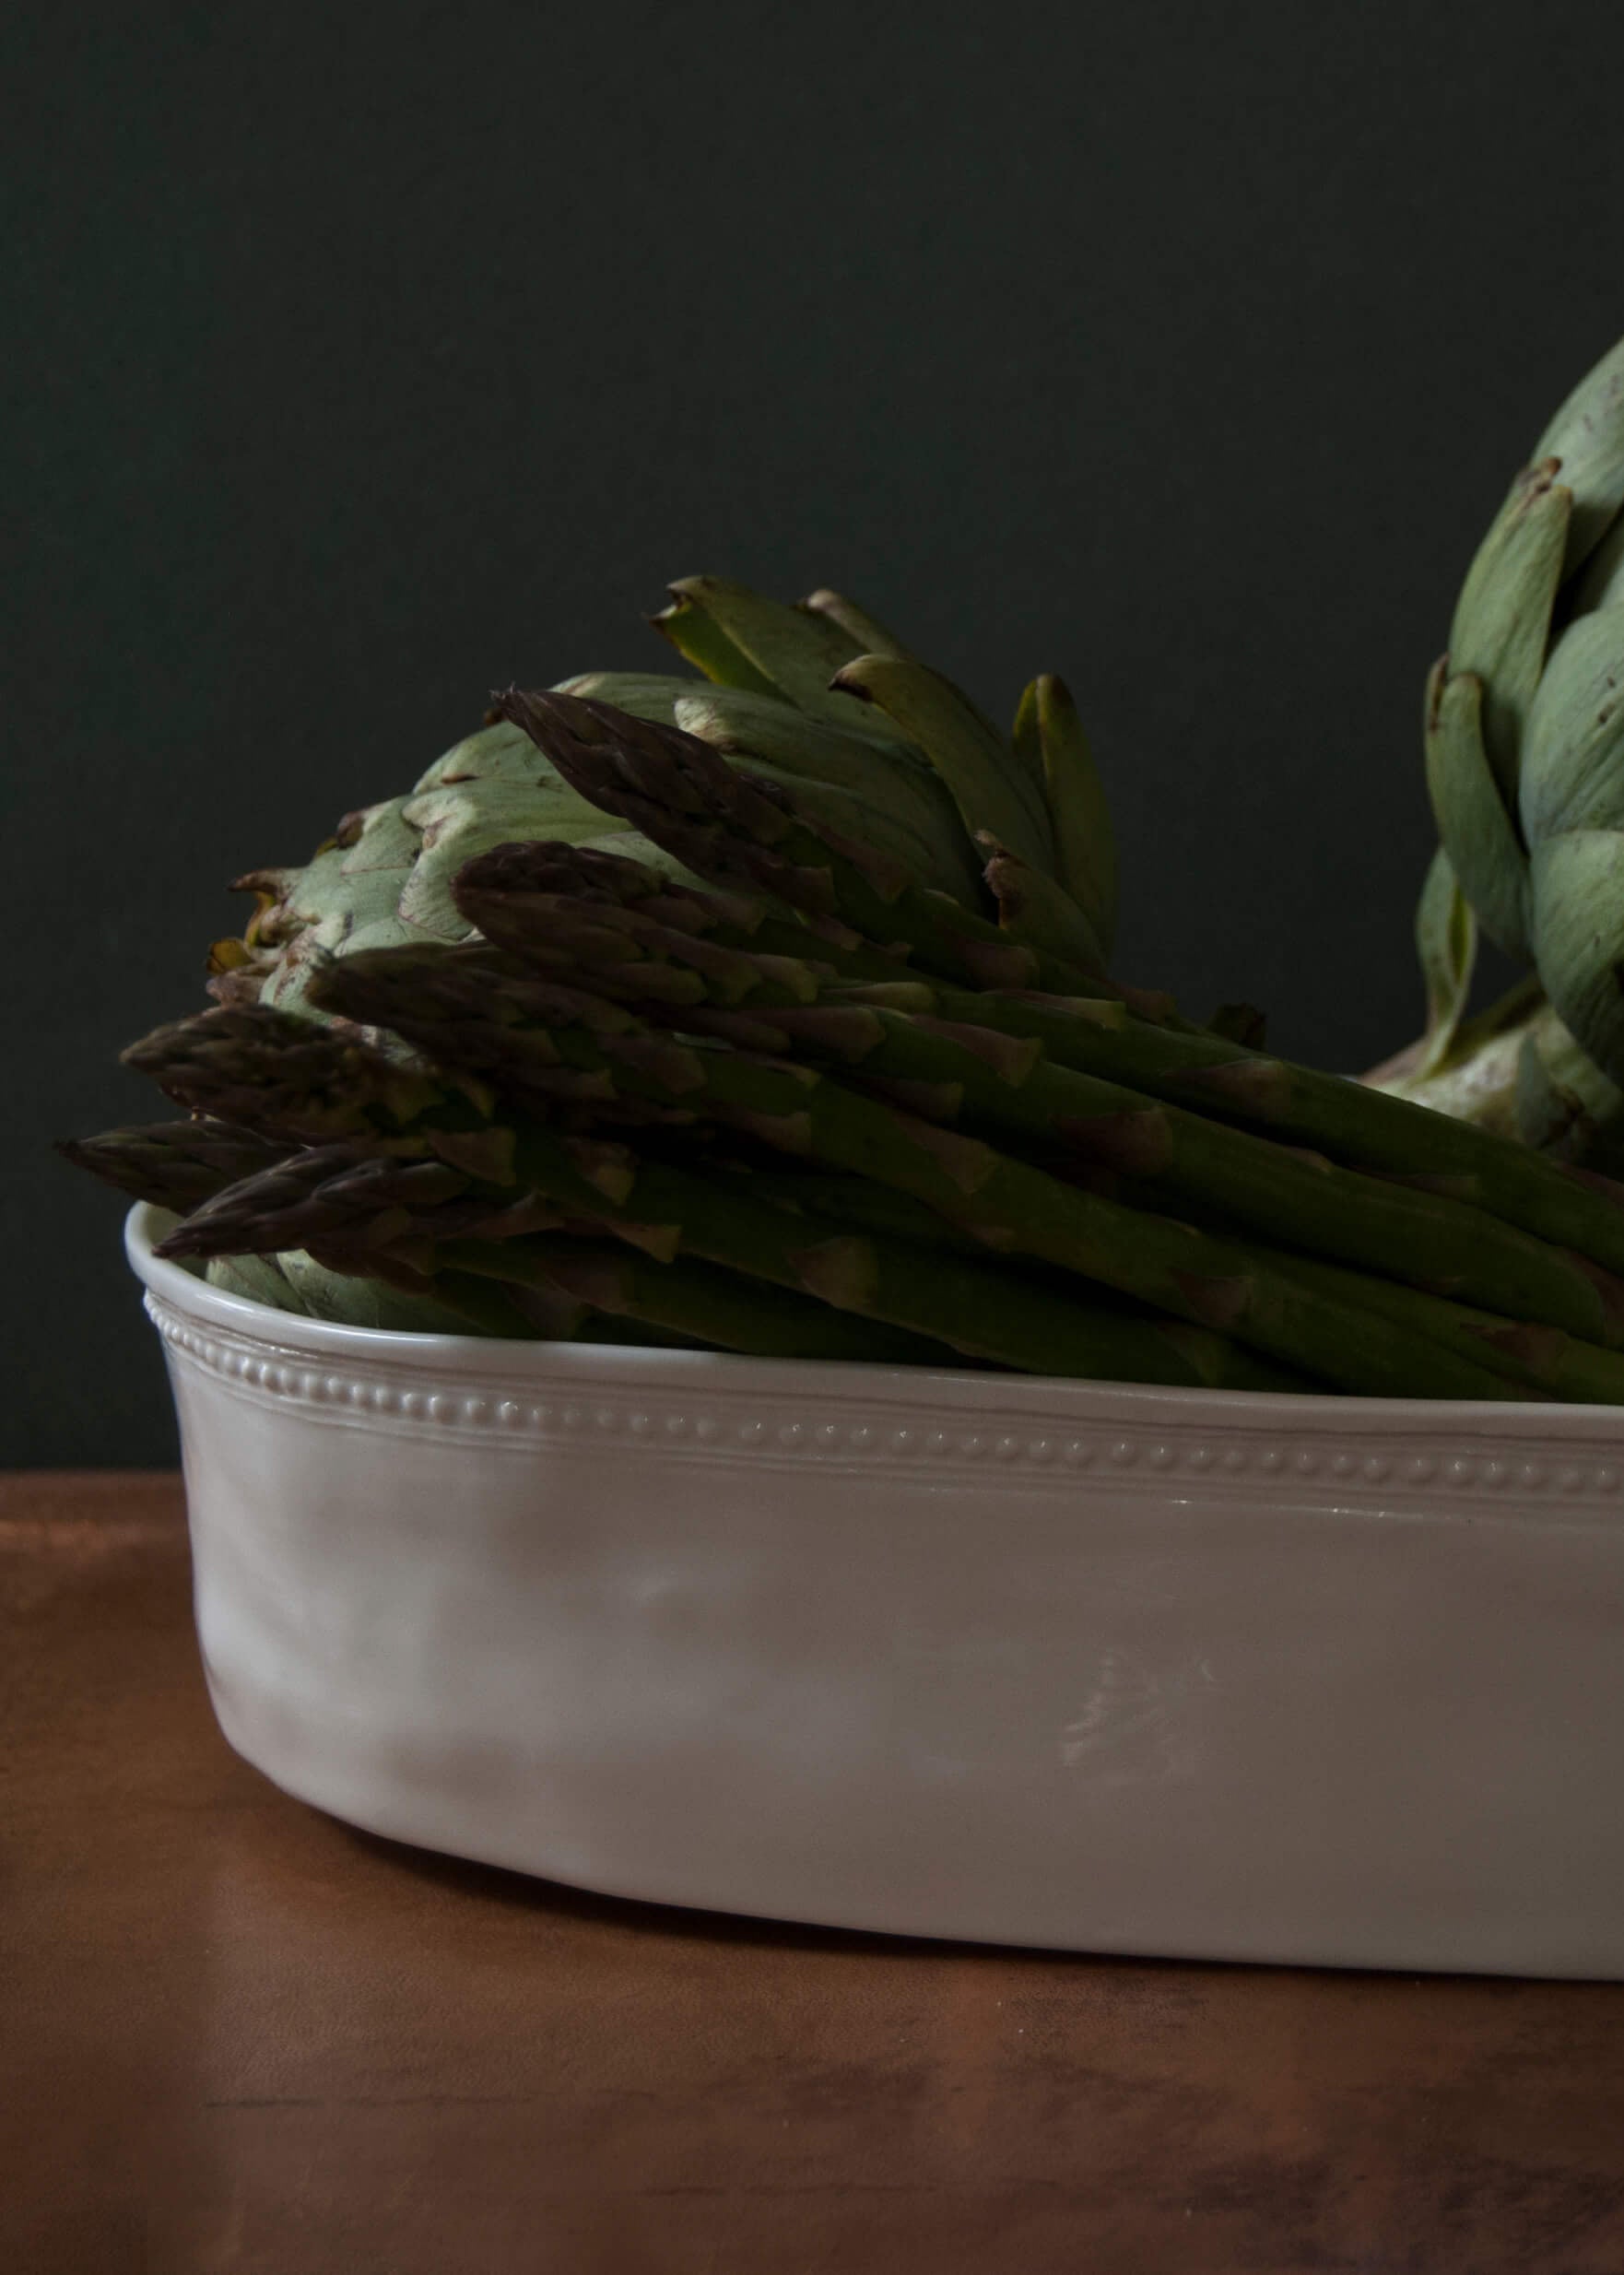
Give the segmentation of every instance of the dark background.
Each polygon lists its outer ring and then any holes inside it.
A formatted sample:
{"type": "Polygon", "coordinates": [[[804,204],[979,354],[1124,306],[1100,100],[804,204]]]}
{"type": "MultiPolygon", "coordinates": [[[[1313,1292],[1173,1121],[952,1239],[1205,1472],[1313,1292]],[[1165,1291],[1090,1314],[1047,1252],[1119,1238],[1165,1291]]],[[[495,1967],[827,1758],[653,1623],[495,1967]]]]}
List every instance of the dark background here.
{"type": "Polygon", "coordinates": [[[671,575],[716,570],[790,599],[824,582],[858,595],[1001,715],[1039,668],[1072,681],[1112,791],[1125,864],[1122,973],[1174,988],[1200,1013],[1230,996],[1265,1004],[1279,1048],[1341,1068],[1385,1056],[1419,1024],[1410,911],[1431,844],[1418,747],[1419,689],[1473,546],[1548,412],[1624,327],[1624,27],[1610,12],[1450,6],[1006,6],[983,12],[396,5],[329,14],[207,6],[13,16],[11,496],[24,540],[11,573],[6,808],[12,982],[4,1179],[7,1376],[2,1463],[164,1463],[174,1444],[157,1349],[118,1253],[119,1204],[52,1158],[46,1140],[160,1110],[114,1053],[139,1031],[199,1001],[204,945],[246,915],[223,882],[252,864],[303,856],[346,808],[397,792],[476,722],[491,684],[666,660],[641,620],[671,575]]]}

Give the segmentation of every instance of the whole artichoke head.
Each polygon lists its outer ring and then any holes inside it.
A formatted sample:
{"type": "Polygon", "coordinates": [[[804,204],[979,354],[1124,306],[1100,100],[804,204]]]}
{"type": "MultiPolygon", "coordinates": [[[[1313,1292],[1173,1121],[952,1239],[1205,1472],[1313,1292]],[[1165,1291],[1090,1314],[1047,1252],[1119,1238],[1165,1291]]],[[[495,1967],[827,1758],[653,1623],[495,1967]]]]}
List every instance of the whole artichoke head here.
{"type": "Polygon", "coordinates": [[[1427,781],[1442,844],[1420,908],[1418,929],[1431,1011],[1424,1044],[1386,1071],[1385,1086],[1514,1130],[1529,1142],[1581,1158],[1616,1157],[1624,1134],[1624,340],[1580,383],[1541,435],[1472,562],[1455,607],[1448,650],[1428,679],[1425,722],[1427,781]],[[1478,925],[1505,952],[1534,968],[1537,981],[1474,1022],[1462,1020],[1478,925]]]}
{"type": "MultiPolygon", "coordinates": [[[[1077,716],[1058,679],[1034,680],[1007,740],[965,698],[853,604],[829,591],[790,607],[717,577],[681,580],[655,625],[701,677],[593,672],[559,682],[561,688],[687,730],[742,767],[781,782],[830,825],[903,861],[912,877],[991,915],[999,914],[984,874],[991,849],[1029,885],[1003,914],[1008,928],[1095,970],[1104,970],[1114,924],[1115,861],[1108,817],[1077,716]]],[[[309,976],[325,958],[371,948],[469,937],[450,890],[459,869],[477,855],[503,842],[546,839],[598,846],[683,874],[665,854],[571,790],[522,729],[489,723],[435,760],[408,794],[350,813],[302,866],[256,870],[237,881],[258,897],[245,937],[214,944],[209,991],[225,1001],[259,1000],[302,1012],[309,976]]]]}

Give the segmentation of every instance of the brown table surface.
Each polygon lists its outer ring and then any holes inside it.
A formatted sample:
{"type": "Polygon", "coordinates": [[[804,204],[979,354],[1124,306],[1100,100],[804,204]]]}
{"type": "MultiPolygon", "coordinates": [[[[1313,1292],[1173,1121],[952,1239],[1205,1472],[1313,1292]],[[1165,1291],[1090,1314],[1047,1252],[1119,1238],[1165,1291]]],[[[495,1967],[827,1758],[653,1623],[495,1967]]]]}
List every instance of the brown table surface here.
{"type": "Polygon", "coordinates": [[[100,1474],[0,1479],[0,2267],[16,2274],[501,2275],[505,2269],[792,2275],[823,2269],[1263,2275],[1265,2270],[1406,2270],[1407,2275],[1620,2275],[1624,2269],[1624,1986],[1139,1963],[802,1929],[607,1900],[365,1837],[281,1794],[228,1751],[212,1721],[192,1636],[181,1490],[171,1476],[100,1474]]]}

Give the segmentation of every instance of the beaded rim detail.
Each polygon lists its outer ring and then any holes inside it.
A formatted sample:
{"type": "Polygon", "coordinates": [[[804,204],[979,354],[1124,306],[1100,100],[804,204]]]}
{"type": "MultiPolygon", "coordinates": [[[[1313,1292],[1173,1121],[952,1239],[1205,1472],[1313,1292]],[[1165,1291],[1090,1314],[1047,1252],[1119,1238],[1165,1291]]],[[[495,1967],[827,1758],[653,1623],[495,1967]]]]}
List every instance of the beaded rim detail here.
{"type": "Polygon", "coordinates": [[[257,1401],[288,1402],[336,1424],[587,1447],[618,1442],[656,1458],[854,1463],[983,1476],[994,1490],[1017,1475],[1055,1490],[1097,1477],[1108,1490],[1135,1489],[1167,1498],[1183,1488],[1206,1500],[1261,1490],[1280,1502],[1311,1489],[1314,1503],[1435,1507],[1469,1498],[1487,1513],[1513,1518],[1532,1501],[1571,1512],[1588,1504],[1616,1515],[1624,1480],[1624,1444],[1617,1459],[1600,1460],[1582,1443],[1561,1449],[1506,1440],[1467,1444],[1348,1434],[1339,1442],[1322,1430],[1298,1436],[1239,1423],[1161,1424],[1139,1437],[1124,1434],[1121,1418],[1103,1418],[1082,1432],[1013,1413],[958,1425],[942,1410],[888,1414],[878,1398],[841,1414],[794,1389],[692,1393],[571,1383],[531,1397],[518,1385],[451,1389],[414,1376],[360,1370],[194,1326],[149,1291],[145,1305],[171,1351],[257,1401]]]}

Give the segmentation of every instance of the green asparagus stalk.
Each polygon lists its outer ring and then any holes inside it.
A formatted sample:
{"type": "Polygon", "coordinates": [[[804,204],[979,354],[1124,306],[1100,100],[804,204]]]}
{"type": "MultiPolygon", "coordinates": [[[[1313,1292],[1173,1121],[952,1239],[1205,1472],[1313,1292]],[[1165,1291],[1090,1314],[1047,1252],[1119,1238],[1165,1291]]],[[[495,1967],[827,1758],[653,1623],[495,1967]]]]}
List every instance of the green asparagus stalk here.
{"type": "Polygon", "coordinates": [[[706,744],[675,727],[641,720],[585,699],[512,689],[495,699],[497,713],[525,730],[577,793],[633,826],[708,881],[749,886],[817,916],[834,916],[873,942],[951,979],[972,984],[1118,995],[1147,1018],[1174,1019],[1170,997],[1121,987],[1008,935],[944,894],[914,885],[904,866],[837,833],[803,809],[783,786],[728,767],[706,744]]]}
{"type": "Polygon", "coordinates": [[[731,1183],[637,1157],[629,1148],[517,1128],[510,1168],[524,1195],[442,1161],[363,1157],[347,1148],[311,1149],[215,1198],[168,1237],[159,1253],[182,1257],[303,1248],[351,1269],[394,1272],[406,1286],[436,1286],[441,1267],[523,1282],[531,1272],[603,1312],[618,1312],[745,1350],[888,1363],[957,1363],[957,1353],[1033,1373],[1254,1389],[1303,1387],[1295,1371],[1261,1362],[1212,1333],[1027,1284],[983,1260],[942,1254],[772,1206],[731,1183]],[[546,1237],[558,1225],[615,1231],[641,1253],[610,1275],[611,1255],[546,1237]]]}
{"type": "Polygon", "coordinates": [[[564,1238],[532,1237],[508,1242],[450,1242],[441,1252],[445,1266],[521,1287],[535,1283],[606,1315],[665,1327],[717,1348],[754,1356],[894,1365],[959,1366],[963,1358],[941,1341],[830,1306],[818,1300],[689,1257],[662,1262],[620,1245],[564,1238]]]}
{"type": "Polygon", "coordinates": [[[924,1203],[905,1193],[861,1176],[809,1168],[783,1169],[777,1153],[746,1145],[730,1167],[733,1173],[748,1178],[748,1190],[758,1199],[798,1214],[807,1214],[921,1246],[950,1249],[985,1260],[986,1246],[962,1227],[950,1223],[924,1203]]]}
{"type": "Polygon", "coordinates": [[[1354,1168],[1475,1206],[1512,1226],[1592,1260],[1610,1273],[1624,1274],[1624,1185],[1533,1151],[1507,1138],[1343,1078],[1303,1067],[1206,1033],[1160,1029],[1091,1001],[1030,992],[979,994],[913,979],[842,986],[830,1000],[876,1003],[952,1021],[967,1020],[1041,1043],[1050,1059],[1292,1144],[1311,1148],[1354,1168]]]}
{"type": "Polygon", "coordinates": [[[728,946],[812,961],[821,973],[844,984],[888,984],[908,977],[896,957],[874,947],[837,920],[801,913],[782,914],[758,895],[692,888],[636,862],[596,849],[547,841],[499,845],[465,866],[453,883],[457,909],[488,940],[547,969],[546,916],[559,897],[567,897],[606,926],[624,925],[629,917],[641,918],[728,946]]]}
{"type": "MultiPolygon", "coordinates": [[[[1602,1349],[1556,1329],[1512,1320],[1320,1260],[1294,1256],[1289,1264],[1294,1276],[1425,1332],[1530,1392],[1586,1403],[1624,1403],[1624,1352],[1602,1349]]],[[[751,1159],[747,1167],[755,1196],[793,1210],[807,1210],[924,1244],[975,1245],[970,1236],[911,1196],[859,1177],[799,1170],[773,1172],[751,1159]]],[[[1232,1229],[1218,1217],[1207,1228],[1224,1232],[1232,1229]]]]}
{"type": "Polygon", "coordinates": [[[672,1040],[606,1000],[513,975],[500,955],[478,948],[431,954],[407,950],[360,951],[331,966],[318,984],[323,1008],[394,1029],[422,1048],[470,1071],[544,1095],[559,1076],[570,1096],[583,1080],[708,1112],[786,1152],[901,1188],[1000,1251],[1021,1253],[1074,1272],[1356,1392],[1399,1396],[1508,1397],[1503,1381],[1490,1371],[1371,1312],[1307,1289],[1290,1278],[1289,1260],[1260,1245],[1217,1239],[1179,1222],[1086,1193],[984,1144],[854,1091],[813,1068],[672,1040]]]}
{"type": "Polygon", "coordinates": [[[88,1138],[59,1141],[57,1149],[69,1161],[131,1196],[181,1215],[238,1181],[275,1163],[287,1149],[283,1144],[253,1132],[211,1120],[188,1120],[140,1127],[115,1128],[88,1138]]]}
{"type": "MultiPolygon", "coordinates": [[[[223,1291],[305,1316],[406,1332],[474,1331],[504,1338],[537,1334],[536,1314],[521,1313],[512,1302],[460,1274],[444,1279],[430,1292],[397,1274],[393,1285],[382,1285],[367,1261],[348,1258],[344,1266],[319,1264],[304,1254],[258,1255],[246,1253],[211,1256],[208,1281],[223,1291]]],[[[217,1122],[194,1120],[110,1131],[89,1138],[62,1142],[59,1149],[70,1161],[133,1196],[181,1216],[260,1173],[280,1169],[291,1157],[290,1143],[217,1122]]],[[[547,1330],[556,1337],[580,1333],[585,1307],[576,1302],[572,1324],[556,1320],[547,1330]]]]}
{"type": "MultiPolygon", "coordinates": [[[[475,1336],[509,1340],[599,1341],[629,1339],[581,1301],[542,1290],[500,1289],[469,1273],[447,1270],[426,1276],[382,1250],[363,1256],[336,1243],[310,1251],[284,1250],[274,1257],[305,1314],[335,1324],[393,1333],[475,1336]]],[[[234,1277],[265,1258],[246,1254],[209,1260],[210,1280],[223,1267],[234,1277]]]]}
{"type": "Polygon", "coordinates": [[[1624,1275],[1624,1186],[1540,1155],[1502,1137],[1371,1089],[1214,1036],[1141,1021],[1118,1004],[1094,997],[964,990],[914,974],[878,972],[853,935],[817,935],[743,895],[696,892],[658,880],[656,897],[641,881],[648,872],[612,855],[594,854],[589,872],[571,847],[509,845],[469,864],[457,879],[457,902],[474,925],[518,956],[547,969],[541,894],[568,892],[609,911],[613,904],[726,947],[780,954],[812,963],[820,977],[848,984],[852,1002],[869,1001],[1041,1043],[1049,1059],[1329,1156],[1353,1168],[1396,1178],[1483,1209],[1502,1221],[1624,1275]]]}
{"type": "Polygon", "coordinates": [[[1486,1365],[1521,1390],[1572,1401],[1624,1405],[1624,1354],[1571,1336],[1555,1327],[1519,1321],[1356,1272],[1321,1258],[1294,1258],[1294,1277],[1331,1296],[1357,1303],[1401,1325],[1418,1327],[1461,1355],[1486,1365]]]}
{"type": "MultiPolygon", "coordinates": [[[[225,1004],[156,1029],[121,1053],[122,1063],[151,1078],[169,1098],[196,1114],[212,1116],[284,1144],[322,1143],[355,1135],[352,1107],[358,1093],[368,1097],[371,1127],[386,1133],[448,1091],[446,1080],[389,1058],[354,1035],[257,1004],[225,1004]]],[[[489,1119],[473,1085],[453,1085],[465,1127],[475,1130],[489,1119]]]]}
{"type": "MultiPolygon", "coordinates": [[[[469,1146],[482,1162],[507,1140],[493,1132],[492,1100],[483,1088],[461,1076],[447,1077],[383,1053],[363,1036],[255,1003],[229,1003],[156,1029],[124,1051],[121,1062],[154,1079],[165,1095],[193,1113],[251,1127],[262,1135],[301,1145],[341,1141],[356,1135],[356,1102],[365,1098],[369,1133],[386,1139],[430,1106],[439,1149],[451,1159],[469,1146]]],[[[604,1085],[583,1087],[577,1116],[560,1097],[553,1116],[561,1123],[688,1124],[694,1117],[686,1111],[607,1096],[604,1085]]]]}
{"type": "Polygon", "coordinates": [[[600,912],[565,896],[533,895],[532,955],[572,984],[591,986],[692,1031],[709,1032],[749,1049],[850,1068],[936,1121],[996,1134],[1111,1176],[1128,1175],[1151,1207],[1210,1206],[1263,1236],[1600,1343],[1624,1342],[1624,1291],[1594,1266],[1457,1200],[1370,1177],[1048,1059],[1041,1040],[1008,1036],[969,1018],[945,1022],[872,1003],[828,1002],[812,963],[718,944],[687,930],[657,925],[638,908],[617,907],[606,928],[600,912]]]}
{"type": "Polygon", "coordinates": [[[884,1363],[955,1363],[954,1354],[938,1343],[830,1312],[820,1303],[738,1281],[731,1275],[683,1262],[670,1270],[585,1239],[596,1221],[575,1225],[531,1195],[516,1205],[511,1192],[460,1174],[442,1162],[367,1155],[351,1147],[333,1146],[293,1152],[215,1196],[159,1244],[164,1256],[230,1259],[302,1254],[341,1278],[342,1310],[329,1301],[313,1308],[353,1324],[446,1326],[459,1318],[488,1334],[575,1340],[626,1339],[623,1326],[609,1334],[606,1321],[633,1319],[657,1341],[807,1358],[859,1359],[884,1363]],[[389,1296],[403,1292],[416,1304],[442,1304],[450,1317],[431,1322],[411,1312],[392,1315],[389,1296]]]}
{"type": "Polygon", "coordinates": [[[442,1160],[370,1153],[358,1144],[337,1144],[300,1149],[218,1194],[197,1208],[160,1244],[160,1254],[179,1257],[332,1248],[341,1243],[349,1256],[359,1259],[373,1246],[414,1272],[430,1272],[437,1245],[449,1239],[507,1240],[564,1230],[569,1222],[559,1208],[531,1189],[475,1177],[442,1160]]]}

